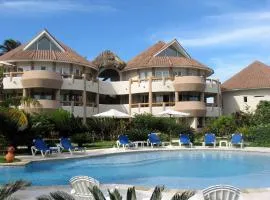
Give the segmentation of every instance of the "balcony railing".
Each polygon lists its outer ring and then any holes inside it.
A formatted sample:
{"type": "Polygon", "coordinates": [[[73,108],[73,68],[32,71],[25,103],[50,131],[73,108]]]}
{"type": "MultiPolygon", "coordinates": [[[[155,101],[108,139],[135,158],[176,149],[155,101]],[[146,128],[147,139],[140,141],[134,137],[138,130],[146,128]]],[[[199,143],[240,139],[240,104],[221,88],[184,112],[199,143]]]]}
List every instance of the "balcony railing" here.
{"type": "MultiPolygon", "coordinates": [[[[175,104],[175,102],[154,102],[156,103],[152,103],[152,107],[161,107],[174,106],[175,104]]],[[[150,103],[134,103],[136,104],[131,104],[132,109],[133,108],[144,107],[149,107],[150,103]]]]}

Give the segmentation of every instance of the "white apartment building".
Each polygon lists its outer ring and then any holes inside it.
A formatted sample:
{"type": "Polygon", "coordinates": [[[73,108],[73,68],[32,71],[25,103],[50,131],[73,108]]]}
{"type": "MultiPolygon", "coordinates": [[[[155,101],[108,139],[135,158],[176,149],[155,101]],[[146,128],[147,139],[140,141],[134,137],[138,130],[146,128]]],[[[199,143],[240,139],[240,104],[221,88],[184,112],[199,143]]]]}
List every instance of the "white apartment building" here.
{"type": "Polygon", "coordinates": [[[270,101],[270,67],[263,63],[258,61],[256,61],[251,64],[222,84],[222,90],[223,110],[223,114],[229,114],[234,113],[240,111],[246,112],[246,111],[250,112],[254,112],[259,102],[265,100],[270,101]]]}
{"type": "Polygon", "coordinates": [[[84,58],[52,36],[47,30],[44,30],[28,43],[17,48],[7,53],[0,57],[0,61],[7,64],[3,66],[5,70],[3,82],[5,98],[17,96],[31,97],[40,101],[40,106],[31,106],[26,109],[31,112],[37,112],[62,108],[81,118],[85,119],[97,113],[106,111],[112,108],[128,113],[132,115],[143,113],[151,113],[154,115],[166,109],[171,109],[191,114],[187,119],[191,126],[196,129],[202,127],[207,117],[217,117],[221,115],[221,89],[219,81],[207,78],[214,73],[212,69],[191,58],[191,57],[179,43],[176,39],[168,43],[162,42],[158,42],[129,61],[123,69],[118,69],[114,67],[100,68],[84,58]]]}

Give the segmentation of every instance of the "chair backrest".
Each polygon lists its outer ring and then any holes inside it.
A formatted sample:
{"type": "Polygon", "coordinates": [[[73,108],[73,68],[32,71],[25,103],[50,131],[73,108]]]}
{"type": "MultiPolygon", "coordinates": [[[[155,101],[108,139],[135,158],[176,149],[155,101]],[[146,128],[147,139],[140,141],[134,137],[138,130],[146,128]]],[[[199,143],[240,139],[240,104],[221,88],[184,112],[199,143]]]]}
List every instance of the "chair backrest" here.
{"type": "Polygon", "coordinates": [[[189,135],[185,134],[180,134],[179,138],[181,143],[186,144],[190,144],[190,140],[189,135]]]}
{"type": "Polygon", "coordinates": [[[61,138],[60,140],[61,146],[65,149],[72,149],[73,147],[69,139],[67,138],[61,138]]]}
{"type": "Polygon", "coordinates": [[[129,142],[128,136],[124,135],[119,135],[118,139],[119,139],[120,144],[128,144],[129,142]]]}
{"type": "Polygon", "coordinates": [[[160,138],[158,137],[156,133],[150,133],[148,136],[149,141],[152,143],[157,143],[161,142],[160,138]]]}
{"type": "Polygon", "coordinates": [[[86,196],[91,198],[91,196],[93,200],[94,198],[92,194],[89,189],[89,188],[93,188],[95,185],[99,187],[99,182],[93,178],[86,176],[75,176],[70,179],[70,184],[72,188],[75,192],[75,195],[78,196],[84,197],[86,196]]]}
{"type": "Polygon", "coordinates": [[[206,132],[205,137],[204,139],[206,144],[210,144],[215,142],[216,139],[215,134],[211,133],[207,133],[206,132]]]}
{"type": "Polygon", "coordinates": [[[233,144],[238,144],[242,142],[243,138],[241,133],[235,133],[232,135],[231,142],[233,144]]]}
{"type": "Polygon", "coordinates": [[[204,199],[205,200],[239,200],[240,196],[240,189],[229,185],[215,185],[217,186],[212,186],[207,188],[202,191],[204,199]]]}
{"type": "Polygon", "coordinates": [[[33,142],[34,146],[39,150],[48,150],[48,148],[46,144],[43,140],[44,139],[36,138],[38,139],[34,139],[33,142]]]}

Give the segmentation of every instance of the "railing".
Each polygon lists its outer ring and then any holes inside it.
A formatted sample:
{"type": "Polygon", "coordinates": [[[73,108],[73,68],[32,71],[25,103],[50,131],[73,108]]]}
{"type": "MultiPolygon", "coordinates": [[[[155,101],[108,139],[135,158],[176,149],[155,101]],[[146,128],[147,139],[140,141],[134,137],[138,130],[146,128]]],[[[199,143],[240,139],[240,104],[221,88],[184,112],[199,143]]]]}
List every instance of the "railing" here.
{"type": "MultiPolygon", "coordinates": [[[[164,77],[160,78],[156,77],[152,77],[152,81],[159,81],[163,80],[164,81],[169,80],[173,81],[174,79],[174,77],[164,77]]],[[[136,82],[140,82],[138,83],[142,82],[146,82],[149,81],[149,78],[145,78],[147,79],[134,79],[130,80],[133,82],[131,83],[136,82]]]]}
{"type": "MultiPolygon", "coordinates": [[[[83,106],[83,102],[81,101],[61,101],[61,105],[64,106],[83,106]]],[[[87,102],[86,105],[86,107],[96,107],[97,104],[94,102],[87,102]]]]}
{"type": "MultiPolygon", "coordinates": [[[[76,79],[83,79],[83,75],[72,74],[68,74],[62,73],[61,75],[63,79],[69,79],[67,78],[76,79]]],[[[25,73],[23,72],[6,72],[2,74],[5,76],[3,77],[11,77],[9,78],[16,77],[20,77],[25,73]]],[[[98,82],[97,81],[97,79],[93,78],[94,77],[90,77],[85,79],[88,81],[98,82]]],[[[50,71],[48,72],[53,72],[58,73],[60,72],[50,71]]],[[[35,70],[28,70],[31,71],[37,71],[35,70]]],[[[45,69],[44,71],[46,71],[45,69]]]]}
{"type": "MultiPolygon", "coordinates": [[[[156,103],[152,103],[152,107],[159,107],[174,106],[175,104],[175,102],[154,102],[156,103]]],[[[133,108],[148,107],[149,107],[150,103],[134,103],[136,104],[131,104],[132,109],[133,108]]]]}

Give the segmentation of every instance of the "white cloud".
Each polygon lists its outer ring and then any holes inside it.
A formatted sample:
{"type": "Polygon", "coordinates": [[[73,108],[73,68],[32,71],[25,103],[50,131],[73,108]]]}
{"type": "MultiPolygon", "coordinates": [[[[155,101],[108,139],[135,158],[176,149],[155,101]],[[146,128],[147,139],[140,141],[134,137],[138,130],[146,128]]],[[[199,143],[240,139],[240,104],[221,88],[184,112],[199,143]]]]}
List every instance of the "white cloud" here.
{"type": "Polygon", "coordinates": [[[58,12],[76,11],[91,12],[109,12],[117,10],[113,7],[107,4],[89,3],[89,1],[79,0],[75,1],[69,0],[48,0],[44,1],[40,0],[8,0],[10,1],[3,0],[5,1],[0,1],[0,11],[2,14],[5,13],[22,14],[22,13],[26,14],[37,13],[58,12]]]}
{"type": "Polygon", "coordinates": [[[188,46],[203,46],[220,45],[224,45],[228,46],[229,45],[233,46],[237,44],[243,44],[247,42],[250,43],[255,42],[253,43],[263,42],[263,44],[267,38],[268,42],[270,39],[270,23],[269,26],[255,26],[244,28],[237,28],[229,30],[227,30],[223,32],[219,31],[215,32],[211,32],[205,33],[193,38],[189,39],[183,39],[179,38],[179,39],[183,45],[188,46]]]}

